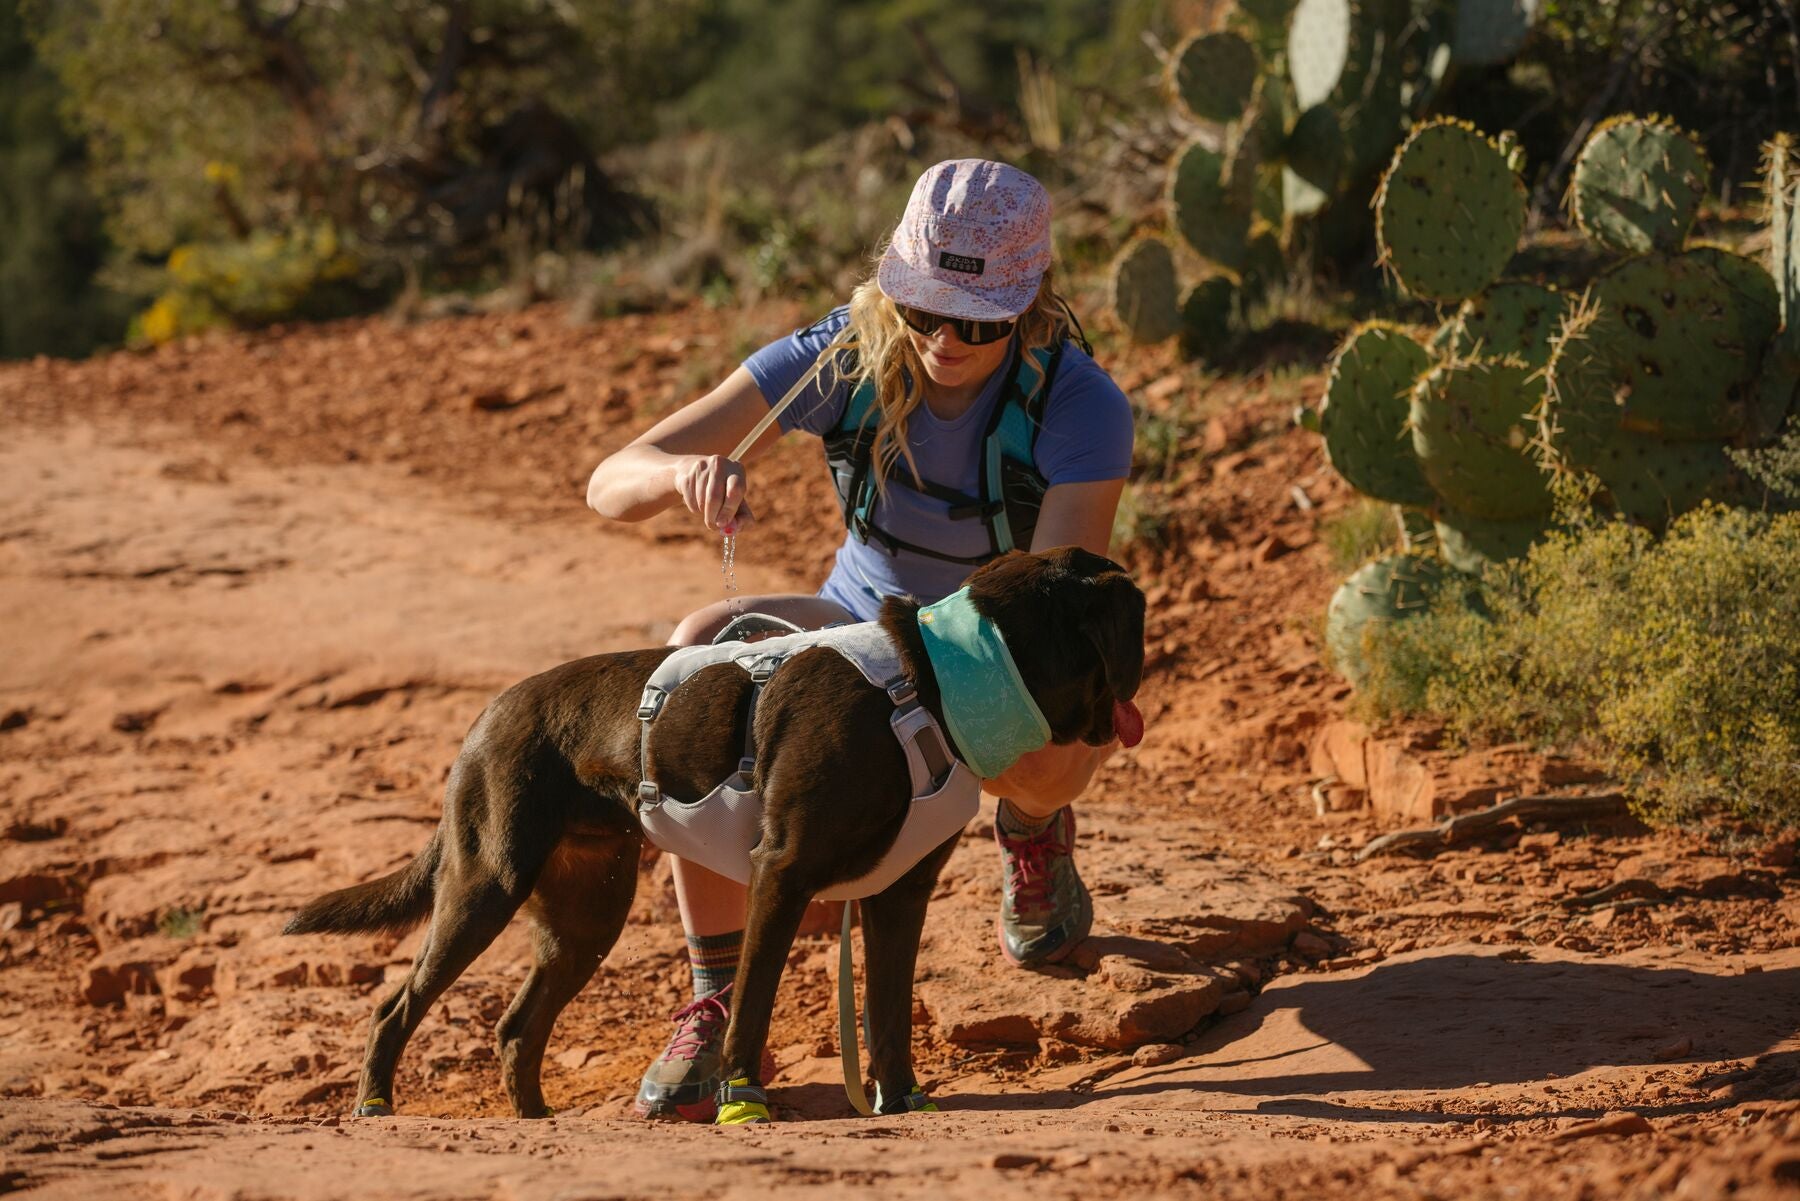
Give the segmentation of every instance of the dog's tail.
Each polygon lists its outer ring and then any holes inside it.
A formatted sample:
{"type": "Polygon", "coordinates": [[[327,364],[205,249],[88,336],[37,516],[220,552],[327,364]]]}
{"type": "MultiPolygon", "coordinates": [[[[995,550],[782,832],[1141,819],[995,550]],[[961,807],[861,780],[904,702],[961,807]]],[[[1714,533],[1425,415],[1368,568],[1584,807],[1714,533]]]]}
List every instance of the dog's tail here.
{"type": "Polygon", "coordinates": [[[373,881],[331,892],[309,903],[283,927],[282,934],[375,932],[382,931],[397,935],[410,930],[431,913],[435,878],[442,853],[443,831],[441,825],[415,860],[396,872],[373,881]]]}

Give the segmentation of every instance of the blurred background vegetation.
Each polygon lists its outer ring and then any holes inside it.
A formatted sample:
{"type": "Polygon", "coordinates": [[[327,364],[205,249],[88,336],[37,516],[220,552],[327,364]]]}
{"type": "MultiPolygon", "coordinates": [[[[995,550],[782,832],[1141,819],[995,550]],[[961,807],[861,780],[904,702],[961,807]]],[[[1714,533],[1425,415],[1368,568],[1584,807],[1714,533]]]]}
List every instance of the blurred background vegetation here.
{"type": "MultiPolygon", "coordinates": [[[[703,298],[724,304],[772,292],[835,295],[860,274],[924,164],[963,153],[1006,158],[1039,173],[1057,194],[1063,264],[1078,274],[1099,266],[1162,205],[1162,164],[1191,132],[1170,119],[1160,89],[1164,57],[1183,34],[1222,22],[1228,0],[1032,0],[392,0],[0,0],[0,357],[82,354],[126,341],[160,341],[216,325],[247,326],[373,310],[566,297],[588,316],[703,298]]],[[[1800,105],[1794,0],[1545,0],[1528,46],[1513,62],[1460,75],[1438,109],[1519,133],[1546,193],[1537,206],[1555,224],[1557,163],[1595,112],[1663,110],[1699,133],[1716,163],[1715,203],[1744,204],[1760,141],[1800,105]]]]}

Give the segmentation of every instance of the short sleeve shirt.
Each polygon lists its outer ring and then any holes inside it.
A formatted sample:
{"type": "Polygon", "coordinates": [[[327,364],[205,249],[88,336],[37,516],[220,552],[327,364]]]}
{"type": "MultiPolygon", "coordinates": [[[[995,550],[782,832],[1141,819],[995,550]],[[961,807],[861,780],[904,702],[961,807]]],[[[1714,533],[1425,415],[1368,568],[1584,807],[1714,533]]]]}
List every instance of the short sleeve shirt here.
{"type": "MultiPolygon", "coordinates": [[[[1129,473],[1132,449],[1132,417],[1128,400],[1106,372],[1073,343],[1066,344],[1045,405],[1034,449],[1036,467],[1049,485],[1124,479],[1129,473]]],[[[842,605],[860,620],[873,620],[887,595],[911,595],[929,604],[960,587],[973,567],[861,541],[847,532],[832,572],[818,594],[842,605]]],[[[983,443],[996,405],[1002,402],[1004,370],[994,372],[968,411],[950,421],[941,420],[920,404],[908,420],[907,444],[924,479],[971,496],[979,495],[983,443]]],[[[963,558],[986,553],[992,544],[984,521],[949,517],[949,503],[897,482],[910,474],[902,463],[895,469],[872,514],[873,523],[897,539],[963,558]]],[[[756,350],[744,363],[770,406],[778,402],[848,322],[848,309],[840,307],[818,322],[756,350]]],[[[840,381],[827,391],[815,379],[778,418],[783,430],[825,435],[843,419],[850,386],[840,381]]]]}

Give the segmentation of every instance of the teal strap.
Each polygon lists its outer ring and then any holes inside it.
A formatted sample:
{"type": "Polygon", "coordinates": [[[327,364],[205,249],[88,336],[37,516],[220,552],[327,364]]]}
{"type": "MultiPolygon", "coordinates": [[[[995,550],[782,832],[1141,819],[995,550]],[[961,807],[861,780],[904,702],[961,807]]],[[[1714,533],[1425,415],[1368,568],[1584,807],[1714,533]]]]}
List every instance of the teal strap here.
{"type": "Polygon", "coordinates": [[[873,1116],[875,1112],[868,1099],[863,1085],[856,1019],[856,999],[853,968],[852,930],[855,902],[846,900],[840,941],[838,1007],[840,1054],[845,1092],[854,1109],[862,1116],[873,1116]]]}
{"type": "Polygon", "coordinates": [[[966,764],[983,780],[995,778],[1011,766],[1021,755],[1042,748],[1051,738],[1051,729],[1024,684],[1000,630],[977,611],[966,587],[919,611],[918,628],[939,687],[945,720],[966,764]]]}

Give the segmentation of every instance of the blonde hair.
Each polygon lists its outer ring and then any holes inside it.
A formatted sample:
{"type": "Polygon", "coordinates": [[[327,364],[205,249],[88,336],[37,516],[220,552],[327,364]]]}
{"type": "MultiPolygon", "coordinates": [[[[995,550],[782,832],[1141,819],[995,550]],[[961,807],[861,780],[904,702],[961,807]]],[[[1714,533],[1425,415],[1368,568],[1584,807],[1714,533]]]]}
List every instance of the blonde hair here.
{"type": "MultiPolygon", "coordinates": [[[[878,416],[871,457],[871,472],[878,491],[884,491],[887,475],[903,459],[915,482],[921,478],[906,441],[907,422],[922,401],[921,389],[906,382],[925,379],[925,368],[893,301],[869,278],[854,288],[849,306],[849,321],[843,331],[823,353],[823,366],[831,378],[821,377],[820,391],[829,395],[841,381],[852,391],[865,382],[873,382],[878,416]],[[845,373],[838,350],[855,349],[855,370],[845,373]]],[[[1053,290],[1051,270],[1046,270],[1032,304],[1018,319],[1012,335],[1024,362],[1041,375],[1043,369],[1029,351],[1054,347],[1077,328],[1065,300],[1053,290]]]]}

